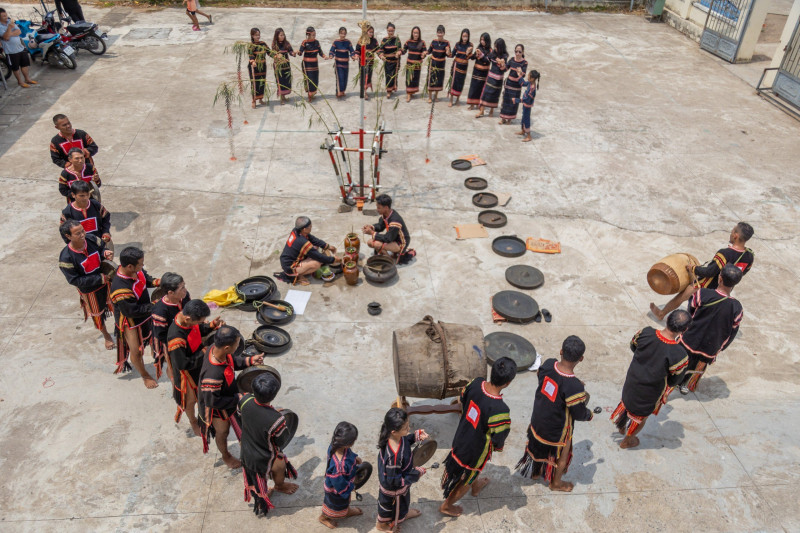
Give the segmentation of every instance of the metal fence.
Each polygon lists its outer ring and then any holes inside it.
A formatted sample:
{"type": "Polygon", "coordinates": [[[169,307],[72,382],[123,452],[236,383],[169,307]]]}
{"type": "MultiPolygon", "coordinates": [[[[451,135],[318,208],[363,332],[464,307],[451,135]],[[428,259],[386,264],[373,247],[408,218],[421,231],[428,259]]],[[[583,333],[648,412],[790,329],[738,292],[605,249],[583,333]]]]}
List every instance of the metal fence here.
{"type": "Polygon", "coordinates": [[[753,0],[706,0],[708,13],[700,44],[702,48],[730,62],[734,62],[753,7],[753,0]]]}

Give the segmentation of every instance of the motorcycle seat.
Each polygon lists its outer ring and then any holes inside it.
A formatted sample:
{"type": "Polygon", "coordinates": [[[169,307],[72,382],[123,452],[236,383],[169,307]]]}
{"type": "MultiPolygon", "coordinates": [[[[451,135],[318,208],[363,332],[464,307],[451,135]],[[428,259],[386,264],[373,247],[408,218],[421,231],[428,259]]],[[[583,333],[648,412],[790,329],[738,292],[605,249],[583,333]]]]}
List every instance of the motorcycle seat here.
{"type": "Polygon", "coordinates": [[[77,34],[87,32],[95,25],[90,22],[77,22],[79,23],[72,24],[67,27],[67,30],[72,34],[77,34]]]}
{"type": "Polygon", "coordinates": [[[46,33],[44,34],[37,34],[35,38],[36,42],[39,43],[52,39],[57,34],[46,33]]]}

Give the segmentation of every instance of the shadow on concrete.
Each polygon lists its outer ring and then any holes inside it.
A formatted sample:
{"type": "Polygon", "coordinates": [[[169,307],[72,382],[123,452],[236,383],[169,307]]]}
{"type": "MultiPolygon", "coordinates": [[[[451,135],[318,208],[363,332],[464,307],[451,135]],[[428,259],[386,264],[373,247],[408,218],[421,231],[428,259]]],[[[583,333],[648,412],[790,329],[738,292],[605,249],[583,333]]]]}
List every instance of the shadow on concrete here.
{"type": "Polygon", "coordinates": [[[140,216],[139,213],[133,212],[111,212],[111,224],[115,231],[122,231],[126,229],[140,216]]]}
{"type": "MultiPolygon", "coordinates": [[[[3,92],[0,101],[0,115],[4,114],[15,115],[5,111],[19,105],[24,105],[27,113],[21,114],[8,126],[9,130],[13,128],[16,139],[21,138],[41,117],[51,107],[51,101],[44,97],[32,96],[33,92],[26,92],[22,89],[17,89],[12,82],[8,90],[3,92]]],[[[77,55],[77,70],[68,70],[32,62],[31,69],[32,77],[49,88],[55,88],[63,94],[98,61],[107,61],[115,59],[115,54],[107,52],[99,57],[84,50],[80,50],[77,55]]],[[[112,9],[98,22],[104,32],[108,27],[121,23],[128,13],[112,9]]],[[[0,157],[13,147],[16,142],[0,142],[0,157]]],[[[108,48],[119,38],[113,35],[106,42],[108,48]]],[[[90,126],[76,123],[75,127],[88,130],[91,134],[90,126]]],[[[48,138],[42,140],[43,146],[50,142],[48,138]]],[[[23,8],[21,4],[14,8],[23,8]]],[[[26,15],[18,18],[30,18],[26,15]]],[[[12,76],[8,81],[14,81],[12,76]]]]}
{"type": "Polygon", "coordinates": [[[591,448],[593,443],[587,439],[573,444],[573,458],[568,471],[572,482],[583,485],[591,485],[595,474],[597,470],[597,465],[604,462],[604,458],[593,461],[594,455],[591,448]]]}
{"type": "MultiPolygon", "coordinates": [[[[684,427],[680,422],[665,419],[660,420],[652,415],[646,419],[645,427],[637,435],[640,440],[640,444],[635,448],[628,448],[632,451],[639,450],[661,449],[665,448],[670,449],[676,449],[680,448],[682,444],[682,440],[685,436],[684,427]]],[[[611,435],[612,439],[617,446],[622,441],[623,437],[618,431],[614,431],[611,435]]],[[[659,416],[670,414],[674,409],[670,404],[666,404],[662,409],[659,416]]]]}
{"type": "Polygon", "coordinates": [[[719,399],[724,399],[730,397],[730,391],[725,382],[720,377],[714,376],[704,377],[699,381],[695,396],[701,402],[707,402],[719,399]]]}

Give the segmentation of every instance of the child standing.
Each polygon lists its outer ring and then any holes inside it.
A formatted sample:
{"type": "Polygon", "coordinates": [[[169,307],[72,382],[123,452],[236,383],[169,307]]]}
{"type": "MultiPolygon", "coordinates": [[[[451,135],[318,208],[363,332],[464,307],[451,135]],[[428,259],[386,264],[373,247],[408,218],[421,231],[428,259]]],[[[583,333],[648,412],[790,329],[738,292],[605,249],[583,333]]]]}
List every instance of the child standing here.
{"type": "Polygon", "coordinates": [[[340,422],[336,427],[327,452],[327,465],[324,483],[324,501],[319,521],[326,526],[332,529],[337,527],[337,519],[360,515],[364,512],[358,508],[350,508],[351,493],[354,489],[354,480],[356,473],[356,468],[362,461],[351,449],[355,443],[358,435],[357,429],[353,424],[346,422],[340,422]]]}
{"type": "Polygon", "coordinates": [[[521,142],[529,142],[532,140],[530,132],[531,130],[531,113],[535,98],[539,85],[540,74],[536,70],[532,70],[528,76],[528,81],[523,81],[521,86],[522,92],[519,98],[514,98],[514,103],[517,104],[521,102],[523,106],[521,122],[521,130],[515,134],[524,136],[521,142]]]}
{"type": "Polygon", "coordinates": [[[418,509],[410,509],[410,485],[418,480],[427,471],[422,467],[414,467],[412,459],[412,445],[416,442],[427,439],[429,435],[422,429],[410,434],[408,415],[404,409],[392,408],[386,413],[379,437],[378,473],[380,486],[378,501],[378,516],[376,526],[379,531],[392,531],[393,527],[406,519],[418,517],[421,513],[418,509]]]}
{"type": "Polygon", "coordinates": [[[346,38],[348,30],[344,27],[339,27],[339,39],[334,41],[330,49],[328,58],[335,58],[335,66],[336,88],[337,90],[336,95],[339,99],[345,96],[348,81],[349,69],[349,61],[355,57],[355,51],[350,40],[346,38]]]}
{"type": "Polygon", "coordinates": [[[186,12],[191,20],[192,24],[192,31],[200,31],[199,23],[196,14],[199,13],[205,16],[211,24],[211,16],[200,11],[199,10],[199,5],[197,0],[183,0],[182,3],[186,5],[186,12]]]}

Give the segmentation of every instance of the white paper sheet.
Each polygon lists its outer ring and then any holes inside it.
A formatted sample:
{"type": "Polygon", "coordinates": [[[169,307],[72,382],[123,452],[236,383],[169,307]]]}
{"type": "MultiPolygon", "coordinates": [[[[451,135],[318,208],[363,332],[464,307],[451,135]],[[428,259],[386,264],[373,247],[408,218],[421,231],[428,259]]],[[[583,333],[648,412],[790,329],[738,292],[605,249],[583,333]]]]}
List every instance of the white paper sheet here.
{"type": "Polygon", "coordinates": [[[312,293],[309,291],[289,290],[285,296],[284,300],[292,305],[294,309],[294,314],[302,316],[312,293]]]}

